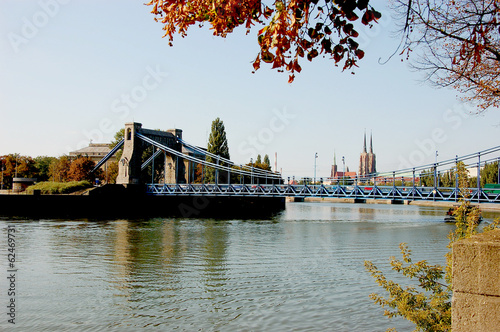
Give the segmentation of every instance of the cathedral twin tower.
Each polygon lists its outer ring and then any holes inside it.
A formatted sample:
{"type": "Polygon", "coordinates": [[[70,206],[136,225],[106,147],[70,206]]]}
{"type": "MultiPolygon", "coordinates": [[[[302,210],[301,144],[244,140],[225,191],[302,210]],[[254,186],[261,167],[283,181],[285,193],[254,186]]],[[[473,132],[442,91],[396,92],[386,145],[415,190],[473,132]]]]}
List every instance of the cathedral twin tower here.
{"type": "Polygon", "coordinates": [[[376,173],[376,158],[374,152],[373,154],[372,140],[372,136],[370,133],[370,147],[369,152],[367,152],[366,143],[366,133],[365,131],[364,138],[364,144],[363,151],[360,156],[359,176],[364,176],[370,174],[376,173]]]}
{"type": "MultiPolygon", "coordinates": [[[[360,156],[359,172],[358,175],[359,177],[363,177],[367,175],[376,173],[376,157],[373,151],[372,141],[372,137],[370,134],[370,147],[369,152],[367,152],[366,137],[366,131],[364,137],[364,144],[363,151],[360,156]]],[[[330,179],[337,179],[346,177],[349,178],[356,178],[356,172],[350,172],[348,166],[346,171],[339,172],[336,163],[336,158],[334,152],[334,163],[332,166],[330,179]]]]}

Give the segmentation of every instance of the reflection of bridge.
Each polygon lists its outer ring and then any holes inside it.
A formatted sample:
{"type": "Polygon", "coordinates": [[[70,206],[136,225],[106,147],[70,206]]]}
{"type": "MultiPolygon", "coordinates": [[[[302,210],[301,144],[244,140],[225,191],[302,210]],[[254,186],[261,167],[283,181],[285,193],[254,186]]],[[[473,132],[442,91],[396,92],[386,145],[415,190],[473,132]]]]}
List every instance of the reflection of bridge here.
{"type": "Polygon", "coordinates": [[[488,163],[500,160],[500,146],[460,157],[417,167],[384,173],[369,174],[363,178],[335,179],[319,183],[298,185],[289,179],[285,185],[280,173],[255,168],[251,165],[235,165],[232,161],[210,153],[203,149],[190,144],[182,139],[182,131],[177,129],[166,132],[143,129],[139,123],[127,123],[125,129],[125,138],[95,167],[97,168],[123,146],[123,153],[119,163],[118,183],[127,185],[147,182],[147,192],[152,195],[179,196],[268,196],[349,198],[361,201],[368,199],[382,199],[400,201],[409,200],[458,201],[461,196],[458,186],[458,176],[456,172],[449,172],[460,162],[477,172],[476,187],[466,189],[469,200],[478,202],[500,203],[500,189],[487,191],[481,188],[481,168],[488,163]],[[450,187],[440,185],[440,178],[442,174],[447,174],[454,186],[450,187]],[[430,187],[421,186],[424,176],[430,178],[435,184],[430,187]],[[140,172],[149,167],[150,177],[145,182],[140,172]],[[147,147],[152,147],[146,157],[144,153],[147,147]],[[212,176],[209,184],[206,177],[210,172],[212,176]],[[197,168],[202,173],[194,176],[197,168]]]}

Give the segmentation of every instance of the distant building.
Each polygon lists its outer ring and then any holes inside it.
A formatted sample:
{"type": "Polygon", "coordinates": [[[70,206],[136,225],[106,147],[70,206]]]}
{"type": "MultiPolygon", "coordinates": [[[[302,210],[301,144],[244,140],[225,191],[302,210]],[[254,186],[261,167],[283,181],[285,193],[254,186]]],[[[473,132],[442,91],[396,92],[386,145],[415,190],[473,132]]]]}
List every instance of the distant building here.
{"type": "MultiPolygon", "coordinates": [[[[73,160],[81,156],[86,157],[93,161],[97,164],[103,158],[111,151],[110,144],[108,143],[90,143],[89,146],[78,150],[69,152],[69,158],[73,160]]],[[[106,161],[100,168],[102,170],[107,174],[107,171],[110,164],[116,161],[116,157],[114,155],[106,161]]]]}
{"type": "Polygon", "coordinates": [[[356,172],[351,172],[349,171],[349,167],[346,167],[346,171],[338,171],[338,167],[336,163],[336,156],[334,151],[334,161],[332,166],[331,169],[330,179],[325,182],[325,184],[333,184],[344,178],[355,178],[356,176],[356,172]]]}
{"type": "MultiPolygon", "coordinates": [[[[70,159],[75,159],[79,157],[79,156],[86,157],[97,163],[111,151],[110,144],[108,143],[90,143],[89,146],[78,150],[69,152],[70,159]]],[[[111,162],[116,161],[115,155],[106,162],[111,162]]]]}
{"type": "Polygon", "coordinates": [[[369,152],[367,152],[366,143],[366,133],[365,131],[364,138],[364,142],[363,151],[360,156],[359,174],[360,178],[370,174],[376,173],[376,157],[374,153],[373,152],[372,139],[372,135],[370,135],[370,148],[369,152]]]}

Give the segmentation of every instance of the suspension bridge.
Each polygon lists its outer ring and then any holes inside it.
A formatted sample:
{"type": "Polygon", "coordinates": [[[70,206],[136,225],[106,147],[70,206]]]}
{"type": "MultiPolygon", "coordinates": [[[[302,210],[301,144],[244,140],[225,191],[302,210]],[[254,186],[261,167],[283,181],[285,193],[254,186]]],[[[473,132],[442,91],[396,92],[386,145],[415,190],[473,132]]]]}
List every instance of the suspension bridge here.
{"type": "Polygon", "coordinates": [[[140,123],[126,123],[125,128],[125,138],[94,167],[97,169],[122,147],[123,152],[119,162],[118,184],[146,184],[148,195],[163,196],[224,196],[247,197],[315,197],[349,198],[358,201],[370,199],[381,199],[397,201],[409,201],[420,200],[457,202],[465,193],[466,199],[480,203],[500,203],[500,189],[481,188],[481,167],[500,160],[500,146],[462,156],[417,167],[386,172],[380,172],[352,178],[321,178],[315,183],[302,179],[300,185],[289,178],[285,181],[279,173],[261,169],[250,165],[237,165],[231,160],[221,157],[189,143],[182,138],[182,130],[176,129],[167,132],[144,129],[140,123]],[[463,163],[466,168],[475,170],[477,174],[476,185],[469,188],[459,188],[458,173],[452,171],[459,163],[463,163]],[[440,180],[445,173],[454,185],[443,186],[440,180]],[[433,186],[422,186],[424,176],[433,180],[433,186]],[[148,147],[150,156],[143,162],[143,153],[148,147]],[[150,177],[144,176],[145,171],[150,177]]]}

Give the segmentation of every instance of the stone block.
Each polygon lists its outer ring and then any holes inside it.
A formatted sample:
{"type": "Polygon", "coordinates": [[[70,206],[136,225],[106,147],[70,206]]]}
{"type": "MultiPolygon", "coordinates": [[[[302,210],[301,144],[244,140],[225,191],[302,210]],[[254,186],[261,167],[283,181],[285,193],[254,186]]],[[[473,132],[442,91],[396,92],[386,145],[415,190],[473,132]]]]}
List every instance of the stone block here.
{"type": "Polygon", "coordinates": [[[469,239],[460,240],[453,244],[453,288],[452,311],[452,331],[500,331],[500,230],[477,234],[469,239]]]}
{"type": "Polygon", "coordinates": [[[452,332],[489,332],[500,331],[500,298],[492,296],[480,295],[458,292],[453,292],[452,309],[452,332]]]}
{"type": "Polygon", "coordinates": [[[500,296],[500,230],[478,234],[468,239],[455,242],[453,246],[453,290],[465,293],[489,295],[494,296],[500,296]]]}

